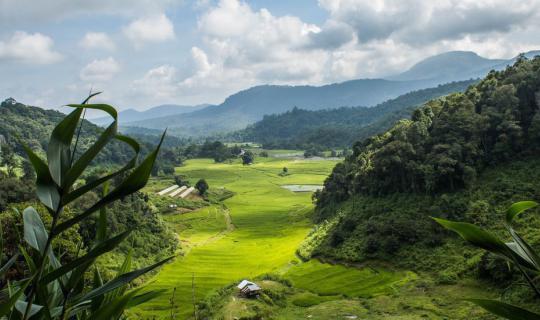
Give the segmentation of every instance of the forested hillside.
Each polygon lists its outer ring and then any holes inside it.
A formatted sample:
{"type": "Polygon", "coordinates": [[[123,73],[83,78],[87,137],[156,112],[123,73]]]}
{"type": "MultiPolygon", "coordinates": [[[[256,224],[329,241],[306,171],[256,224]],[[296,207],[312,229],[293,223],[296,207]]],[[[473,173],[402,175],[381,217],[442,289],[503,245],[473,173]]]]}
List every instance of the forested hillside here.
{"type": "MultiPolygon", "coordinates": [[[[468,273],[494,280],[503,286],[513,282],[511,274],[502,263],[483,253],[465,247],[462,241],[448,241],[449,237],[429,218],[434,216],[472,222],[499,230],[503,227],[502,212],[513,201],[528,199],[539,200],[538,154],[540,150],[540,114],[539,107],[540,73],[540,57],[533,60],[521,59],[514,65],[501,72],[492,72],[484,79],[464,92],[431,101],[415,111],[410,120],[402,120],[387,132],[354,144],[354,154],[336,166],[326,182],[324,190],[316,195],[316,221],[333,220],[336,226],[324,234],[325,240],[317,244],[314,254],[345,260],[361,261],[374,258],[392,260],[394,264],[420,270],[429,270],[438,273],[440,282],[453,281],[468,273]]],[[[538,245],[538,238],[535,234],[540,221],[537,215],[529,215],[523,232],[538,245]]]]}
{"type": "Polygon", "coordinates": [[[267,148],[308,148],[313,145],[329,148],[349,147],[355,141],[364,139],[372,135],[385,131],[396,121],[402,118],[408,117],[414,108],[428,101],[451,93],[464,91],[474,80],[449,83],[433,88],[419,90],[408,93],[382,103],[374,107],[346,107],[313,111],[296,108],[278,115],[267,115],[260,121],[243,130],[230,135],[236,139],[261,143],[267,148]]]}
{"type": "MultiPolygon", "coordinates": [[[[18,139],[37,151],[42,151],[46,150],[48,141],[53,128],[65,116],[63,113],[53,110],[47,110],[40,108],[26,105],[18,102],[13,99],[8,99],[0,104],[0,133],[19,155],[23,154],[22,146],[18,143],[18,139]]],[[[121,143],[113,142],[95,161],[101,164],[114,164],[123,163],[129,160],[132,156],[130,149],[121,143]]],[[[102,129],[88,121],[83,121],[79,143],[79,147],[83,150],[91,143],[102,129]]]]}
{"type": "MultiPolygon", "coordinates": [[[[0,106],[0,135],[5,139],[0,139],[0,213],[1,235],[4,242],[4,254],[13,255],[18,251],[16,244],[20,243],[19,239],[23,233],[21,212],[27,206],[34,206],[45,221],[51,223],[44,207],[37,202],[34,185],[36,176],[29,162],[25,158],[21,142],[29,146],[43,156],[53,128],[66,116],[59,112],[25,105],[8,98],[0,106]]],[[[150,203],[147,195],[137,192],[109,206],[108,227],[110,232],[133,231],[129,241],[101,261],[103,274],[108,277],[120,263],[125,255],[131,252],[135,260],[134,264],[138,266],[153,262],[157,259],[175,252],[177,245],[177,240],[158,215],[158,211],[154,204],[150,203]]],[[[131,159],[133,154],[129,147],[113,140],[97,157],[88,173],[83,176],[79,183],[95,181],[131,159]]],[[[97,217],[92,217],[83,223],[75,226],[59,240],[63,253],[63,258],[69,260],[74,258],[82,248],[86,247],[95,235],[97,217]]],[[[77,155],[94,143],[103,129],[83,119],[82,129],[77,149],[77,155]]],[[[97,188],[90,191],[82,198],[66,207],[65,214],[69,216],[82,212],[88,205],[101,197],[101,189],[97,188]]],[[[168,165],[172,167],[171,150],[164,148],[155,169],[162,169],[168,165]]],[[[158,143],[150,139],[141,141],[141,148],[144,154],[158,143]]],[[[120,181],[111,182],[112,189],[120,181]]]]}

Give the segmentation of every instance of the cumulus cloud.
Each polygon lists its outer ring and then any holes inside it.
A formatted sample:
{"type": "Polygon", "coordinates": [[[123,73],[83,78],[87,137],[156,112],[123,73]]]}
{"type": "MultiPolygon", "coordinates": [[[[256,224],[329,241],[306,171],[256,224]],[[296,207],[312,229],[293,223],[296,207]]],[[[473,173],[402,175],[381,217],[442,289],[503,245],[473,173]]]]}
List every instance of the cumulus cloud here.
{"type": "Polygon", "coordinates": [[[176,77],[177,69],[170,65],[163,65],[158,67],[151,69],[140,79],[134,81],[133,86],[133,91],[139,94],[145,95],[155,99],[167,100],[177,96],[178,90],[178,81],[176,77]]]}
{"type": "Polygon", "coordinates": [[[105,33],[95,32],[89,32],[80,40],[79,44],[82,48],[89,49],[93,49],[108,50],[110,51],[115,49],[115,45],[111,38],[105,33]]]}
{"type": "Polygon", "coordinates": [[[109,58],[99,60],[99,59],[94,60],[84,67],[80,72],[80,76],[81,80],[91,82],[102,82],[107,81],[113,78],[120,70],[120,66],[116,60],[111,57],[107,57],[109,58]]]}
{"type": "Polygon", "coordinates": [[[161,42],[173,39],[175,36],[173,23],[169,20],[165,14],[161,13],[156,15],[149,16],[135,20],[123,29],[124,34],[137,46],[141,46],[145,43],[152,42],[161,42]]]}
{"type": "Polygon", "coordinates": [[[40,33],[35,33],[31,34],[21,31],[17,31],[7,41],[0,41],[0,60],[12,60],[30,64],[48,64],[57,62],[62,59],[62,55],[54,50],[54,43],[51,38],[40,33]]]}
{"type": "Polygon", "coordinates": [[[324,52],[303,49],[312,42],[312,34],[322,32],[320,28],[313,24],[306,23],[297,17],[291,16],[274,16],[266,9],[254,10],[246,3],[235,0],[222,0],[216,5],[209,8],[198,20],[198,30],[204,40],[204,46],[192,48],[192,58],[197,67],[193,74],[182,81],[181,86],[193,88],[211,88],[224,87],[229,91],[262,82],[281,83],[318,81],[327,56],[324,52]]]}
{"type": "Polygon", "coordinates": [[[538,14],[540,4],[534,0],[457,0],[435,1],[411,0],[407,1],[395,0],[375,0],[371,1],[357,0],[319,0],[319,5],[330,13],[331,19],[350,25],[355,31],[360,42],[366,42],[391,38],[396,41],[408,43],[422,43],[448,39],[457,39],[467,35],[508,31],[513,28],[527,25],[533,17],[538,14]]]}

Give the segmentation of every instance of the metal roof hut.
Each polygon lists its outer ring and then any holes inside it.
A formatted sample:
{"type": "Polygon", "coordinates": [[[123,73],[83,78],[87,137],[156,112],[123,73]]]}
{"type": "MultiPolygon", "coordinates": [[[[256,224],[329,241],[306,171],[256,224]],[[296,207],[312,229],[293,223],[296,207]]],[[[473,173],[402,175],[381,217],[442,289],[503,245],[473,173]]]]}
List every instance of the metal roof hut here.
{"type": "Polygon", "coordinates": [[[247,280],[243,280],[237,286],[241,294],[247,297],[250,297],[258,295],[260,293],[261,289],[258,285],[254,283],[247,280]]]}

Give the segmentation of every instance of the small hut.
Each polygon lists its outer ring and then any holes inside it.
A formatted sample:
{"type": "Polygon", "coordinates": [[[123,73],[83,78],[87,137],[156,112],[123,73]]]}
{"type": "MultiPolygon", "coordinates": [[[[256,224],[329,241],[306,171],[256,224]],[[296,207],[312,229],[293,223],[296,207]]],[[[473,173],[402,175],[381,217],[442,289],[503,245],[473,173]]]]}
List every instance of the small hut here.
{"type": "Polygon", "coordinates": [[[256,296],[260,293],[261,289],[258,285],[254,283],[247,280],[243,280],[236,286],[239,290],[240,294],[246,297],[251,297],[256,296]]]}

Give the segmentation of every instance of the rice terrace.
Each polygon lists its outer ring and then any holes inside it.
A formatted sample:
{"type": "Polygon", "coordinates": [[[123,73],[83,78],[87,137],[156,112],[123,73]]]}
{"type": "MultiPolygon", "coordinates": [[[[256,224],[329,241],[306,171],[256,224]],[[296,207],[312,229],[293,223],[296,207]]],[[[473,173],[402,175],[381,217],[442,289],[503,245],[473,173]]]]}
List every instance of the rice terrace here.
{"type": "MultiPolygon", "coordinates": [[[[167,289],[166,293],[133,312],[138,316],[146,318],[170,319],[171,307],[179,320],[193,315],[193,293],[196,301],[202,300],[211,292],[245,278],[253,279],[268,273],[274,273],[290,277],[294,283],[316,295],[341,295],[340,286],[350,287],[345,291],[353,296],[371,296],[373,292],[378,293],[387,292],[391,285],[407,278],[405,274],[389,276],[385,273],[361,273],[352,268],[328,265],[313,261],[303,267],[295,252],[312,227],[308,217],[312,209],[311,192],[296,193],[283,189],[281,185],[303,184],[320,185],[337,161],[292,161],[274,158],[258,158],[257,163],[244,167],[239,161],[232,164],[217,164],[207,159],[195,159],[176,169],[176,174],[182,174],[193,181],[204,177],[212,187],[231,190],[235,195],[224,201],[223,205],[214,205],[184,214],[167,214],[163,218],[176,227],[184,249],[189,248],[182,257],[165,266],[151,282],[148,289],[167,289]],[[278,174],[284,166],[288,167],[290,174],[285,177],[278,174]],[[325,289],[321,289],[319,281],[328,277],[325,289]],[[175,289],[173,306],[170,301],[175,289]],[[372,283],[378,283],[376,288],[372,287],[372,283]],[[318,273],[320,278],[312,278],[318,273]]],[[[166,186],[166,181],[151,181],[148,188],[153,191],[166,186]]]]}

